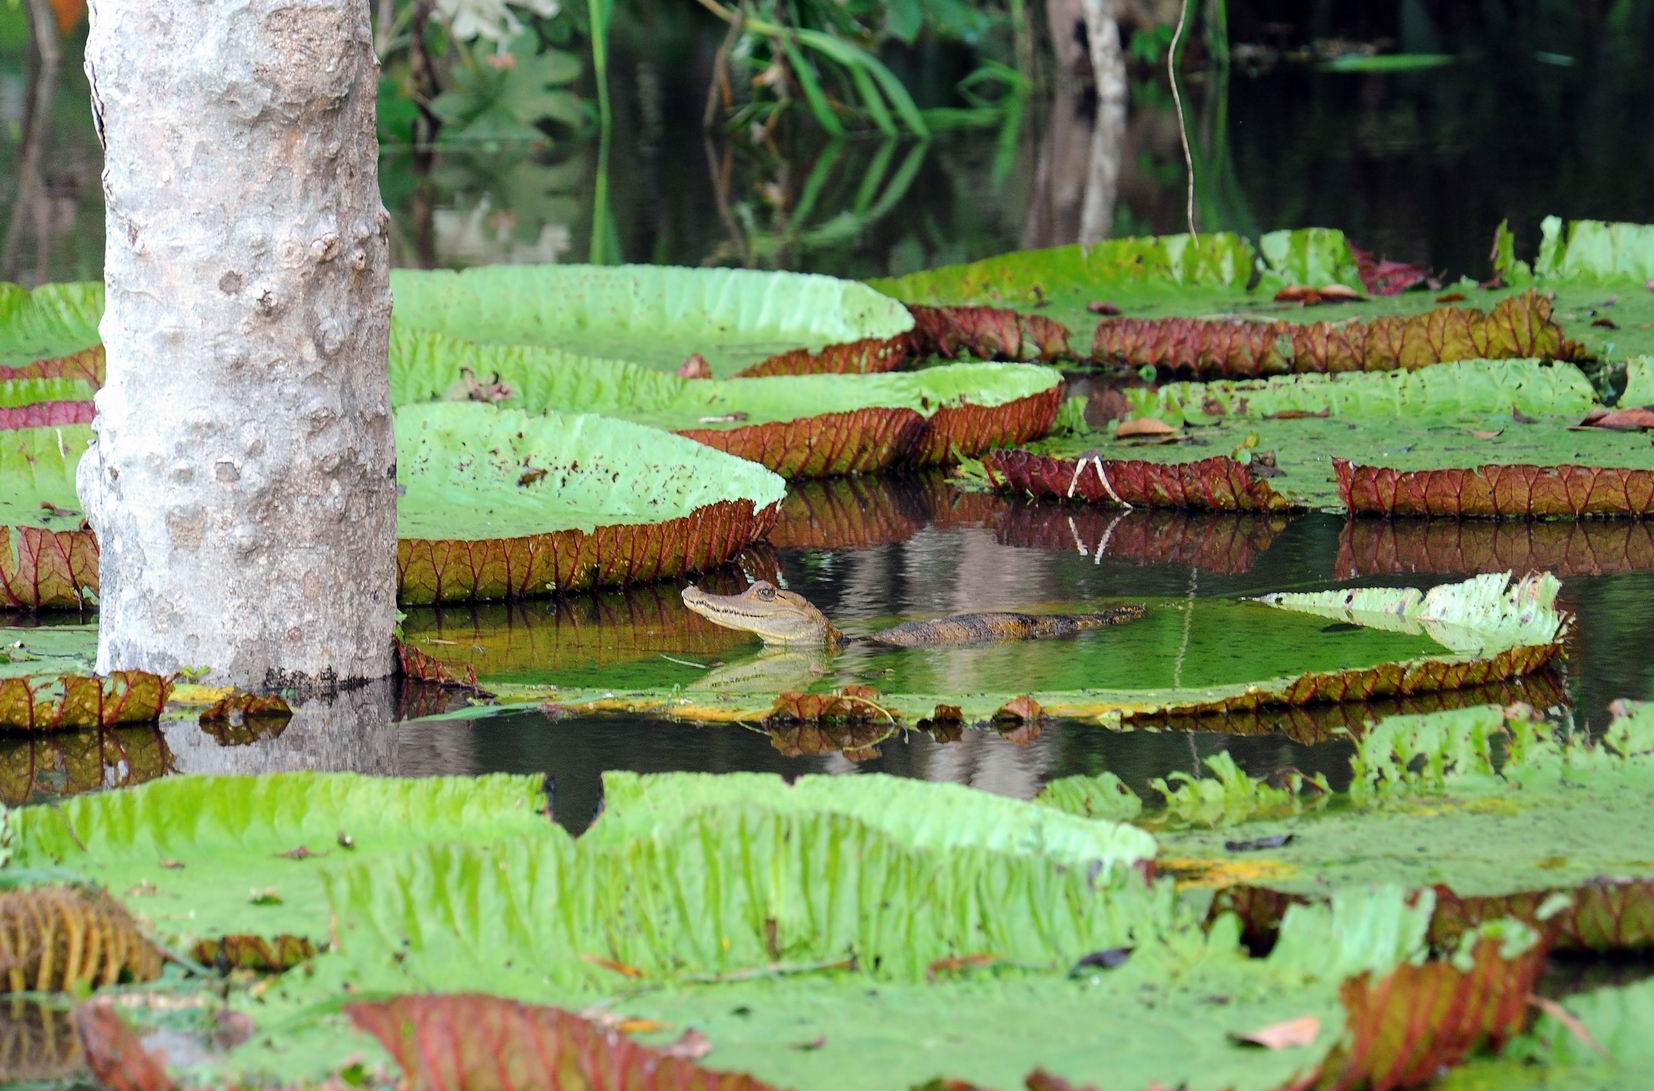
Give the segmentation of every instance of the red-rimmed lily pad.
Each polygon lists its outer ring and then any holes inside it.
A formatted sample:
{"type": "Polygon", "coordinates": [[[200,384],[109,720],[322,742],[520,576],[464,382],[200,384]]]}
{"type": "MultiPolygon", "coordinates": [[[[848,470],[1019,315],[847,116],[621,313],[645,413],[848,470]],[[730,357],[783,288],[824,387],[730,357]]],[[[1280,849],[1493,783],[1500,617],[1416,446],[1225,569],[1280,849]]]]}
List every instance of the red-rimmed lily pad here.
{"type": "Polygon", "coordinates": [[[1334,458],[1340,496],[1349,512],[1360,515],[1411,516],[1443,516],[1453,518],[1521,518],[1615,516],[1643,517],[1654,513],[1654,467],[1612,466],[1571,464],[1503,464],[1411,470],[1355,463],[1347,459],[1334,458]]]}
{"type": "Polygon", "coordinates": [[[988,452],[981,461],[992,486],[1040,498],[1111,504],[1120,507],[1145,507],[1214,512],[1281,512],[1301,506],[1281,494],[1249,466],[1226,455],[1175,463],[1158,462],[1140,458],[1105,457],[1087,451],[1074,458],[1053,457],[1022,450],[988,452]]]}
{"type": "Polygon", "coordinates": [[[1486,311],[1452,305],[1422,314],[1314,323],[1201,318],[1109,319],[1097,325],[1092,350],[1093,361],[1185,372],[1204,377],[1238,378],[1290,373],[1397,370],[1471,359],[1536,358],[1565,361],[1583,358],[1585,350],[1568,340],[1552,318],[1550,301],[1533,291],[1499,301],[1486,311]]]}
{"type": "MultiPolygon", "coordinates": [[[[399,503],[399,597],[404,603],[526,597],[669,578],[726,564],[763,535],[776,518],[785,483],[763,468],[654,428],[592,416],[535,415],[473,403],[442,403],[398,411],[398,459],[404,494],[399,503]]],[[[73,473],[90,433],[84,426],[18,430],[0,436],[0,605],[28,609],[91,606],[97,590],[97,541],[81,524],[73,473]]]]}
{"type": "Polygon", "coordinates": [[[1572,365],[1509,360],[1455,362],[1409,371],[1277,377],[1260,381],[1181,383],[1125,391],[1131,426],[1071,427],[1016,452],[995,451],[964,468],[965,480],[1050,497],[1110,505],[1252,511],[1294,508],[1410,514],[1638,515],[1654,504],[1654,464],[1654,450],[1640,433],[1573,427],[1596,403],[1586,375],[1572,365]],[[1357,469],[1345,472],[1334,463],[1341,458],[1357,469]]]}
{"type": "Polygon", "coordinates": [[[887,371],[907,360],[912,319],[904,307],[859,283],[821,276],[737,269],[556,265],[480,267],[459,272],[399,270],[392,274],[399,328],[439,331],[477,342],[549,347],[600,358],[628,360],[656,370],[676,371],[690,355],[700,355],[718,378],[753,369],[758,373],[887,371]]]}
{"type": "Polygon", "coordinates": [[[1036,439],[1052,427],[1063,382],[1055,370],[1004,364],[965,364],[887,375],[811,375],[730,380],[681,378],[620,361],[591,359],[534,347],[481,345],[442,335],[398,333],[392,340],[392,398],[398,405],[472,397],[486,384],[488,402],[535,412],[546,410],[592,412],[663,428],[766,466],[787,477],[806,478],[940,464],[993,447],[1036,439]]]}
{"type": "Polygon", "coordinates": [[[76,625],[44,628],[0,630],[0,731],[34,732],[109,727],[156,722],[170,695],[173,681],[144,671],[116,671],[104,676],[93,672],[97,640],[95,626],[76,625]]]}
{"type": "Polygon", "coordinates": [[[406,490],[399,502],[398,598],[406,603],[516,598],[646,582],[717,567],[760,538],[774,522],[786,486],[766,469],[656,429],[591,415],[531,414],[479,404],[445,403],[405,408],[397,414],[398,472],[406,490]]]}

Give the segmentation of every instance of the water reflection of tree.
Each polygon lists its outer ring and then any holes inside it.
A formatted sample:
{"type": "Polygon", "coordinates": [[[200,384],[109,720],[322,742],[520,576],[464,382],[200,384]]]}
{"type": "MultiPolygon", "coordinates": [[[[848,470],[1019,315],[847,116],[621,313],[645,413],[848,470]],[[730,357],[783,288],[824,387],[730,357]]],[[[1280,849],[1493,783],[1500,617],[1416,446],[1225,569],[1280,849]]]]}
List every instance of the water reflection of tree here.
{"type": "Polygon", "coordinates": [[[101,270],[102,202],[83,200],[83,195],[98,192],[101,158],[90,123],[84,79],[77,64],[63,61],[49,5],[42,5],[45,31],[38,37],[52,47],[44,53],[38,45],[28,58],[21,115],[16,122],[17,143],[1,160],[15,180],[15,193],[0,250],[0,278],[34,284],[54,279],[97,277],[101,270]]]}

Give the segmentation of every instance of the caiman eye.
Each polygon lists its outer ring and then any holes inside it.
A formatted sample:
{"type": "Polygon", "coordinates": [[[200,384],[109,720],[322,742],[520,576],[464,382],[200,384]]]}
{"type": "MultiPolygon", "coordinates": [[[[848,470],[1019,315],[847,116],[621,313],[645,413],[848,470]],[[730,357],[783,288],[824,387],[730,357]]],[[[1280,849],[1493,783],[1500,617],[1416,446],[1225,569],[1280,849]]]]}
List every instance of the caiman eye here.
{"type": "Polygon", "coordinates": [[[768,602],[774,600],[776,594],[776,590],[774,586],[766,582],[760,582],[753,585],[752,591],[759,600],[768,602]]]}

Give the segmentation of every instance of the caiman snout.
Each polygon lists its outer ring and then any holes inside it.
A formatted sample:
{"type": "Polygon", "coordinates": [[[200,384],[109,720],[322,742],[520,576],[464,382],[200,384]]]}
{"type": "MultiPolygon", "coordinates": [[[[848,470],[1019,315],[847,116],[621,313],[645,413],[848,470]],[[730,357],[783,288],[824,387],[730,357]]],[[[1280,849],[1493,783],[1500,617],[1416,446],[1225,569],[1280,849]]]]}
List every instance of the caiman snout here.
{"type": "Polygon", "coordinates": [[[843,638],[823,614],[799,595],[779,589],[765,581],[758,581],[739,595],[719,595],[706,592],[691,584],[680,593],[687,608],[720,626],[756,634],[767,643],[788,645],[837,643],[843,638]]]}

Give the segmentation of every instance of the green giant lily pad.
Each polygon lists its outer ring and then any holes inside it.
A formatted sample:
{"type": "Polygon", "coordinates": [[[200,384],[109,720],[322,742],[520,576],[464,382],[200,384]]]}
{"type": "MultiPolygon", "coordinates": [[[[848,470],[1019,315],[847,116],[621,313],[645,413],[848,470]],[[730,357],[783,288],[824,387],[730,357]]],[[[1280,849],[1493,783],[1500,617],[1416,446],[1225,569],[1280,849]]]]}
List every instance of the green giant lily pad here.
{"type": "MultiPolygon", "coordinates": [[[[399,500],[398,597],[404,603],[520,597],[669,578],[721,565],[762,536],[775,518],[786,487],[780,478],[759,466],[657,429],[591,415],[535,414],[471,403],[443,403],[405,408],[397,413],[398,467],[404,493],[399,500]]],[[[0,432],[0,604],[32,608],[87,605],[95,599],[98,548],[92,532],[81,528],[73,475],[90,433],[85,426],[0,432]]]]}
{"type": "Polygon", "coordinates": [[[668,578],[722,564],[761,536],[776,516],[785,488],[781,479],[759,466],[659,430],[591,415],[529,414],[477,404],[445,403],[407,408],[397,414],[398,468],[406,489],[398,504],[398,600],[411,603],[527,596],[668,578]]]}
{"type": "Polygon", "coordinates": [[[292,773],[245,777],[175,776],[130,789],[13,811],[13,863],[20,868],[62,867],[127,896],[127,904],[169,939],[186,944],[243,935],[267,941],[290,935],[321,947],[329,937],[329,916],[322,890],[328,874],[429,843],[487,842],[509,837],[566,841],[568,836],[544,813],[547,805],[540,777],[431,778],[403,780],[347,774],[292,773]]]}
{"type": "Polygon", "coordinates": [[[550,410],[591,412],[664,428],[761,464],[788,477],[815,477],[937,463],[1042,436],[1056,418],[1062,376],[1052,369],[1003,364],[958,365],[902,374],[780,376],[734,380],[689,380],[622,361],[598,360],[542,348],[477,344],[444,335],[399,331],[392,337],[392,399],[398,406],[467,395],[476,383],[488,382],[499,405],[535,412],[550,410]]]}
{"type": "Polygon", "coordinates": [[[860,284],[822,276],[729,269],[558,265],[479,267],[460,272],[399,270],[392,274],[397,323],[404,328],[440,331],[479,342],[536,345],[602,358],[629,360],[657,370],[674,371],[695,353],[707,361],[716,377],[726,377],[797,353],[796,371],[886,371],[905,360],[912,319],[901,305],[860,284]]]}
{"type": "Polygon", "coordinates": [[[1596,950],[1654,948],[1654,863],[1649,803],[1654,797],[1654,712],[1632,706],[1621,711],[1601,739],[1557,737],[1553,726],[1514,709],[1484,706],[1426,715],[1390,717],[1358,742],[1348,794],[1302,807],[1282,805],[1279,792],[1239,777],[1242,789],[1229,793],[1234,805],[1208,814],[1198,823],[1156,829],[1168,867],[1189,883],[1223,890],[1218,903],[1242,911],[1252,927],[1265,931],[1288,903],[1376,881],[1436,891],[1432,935],[1446,944],[1476,922],[1512,913],[1554,930],[1558,944],[1596,950]],[[1250,841],[1258,847],[1240,856],[1225,845],[1250,841]]]}
{"type": "Polygon", "coordinates": [[[6,378],[9,370],[22,368],[37,360],[63,357],[99,345],[98,326],[104,306],[103,284],[99,283],[46,284],[30,291],[10,282],[0,285],[0,378],[6,378]]]}

